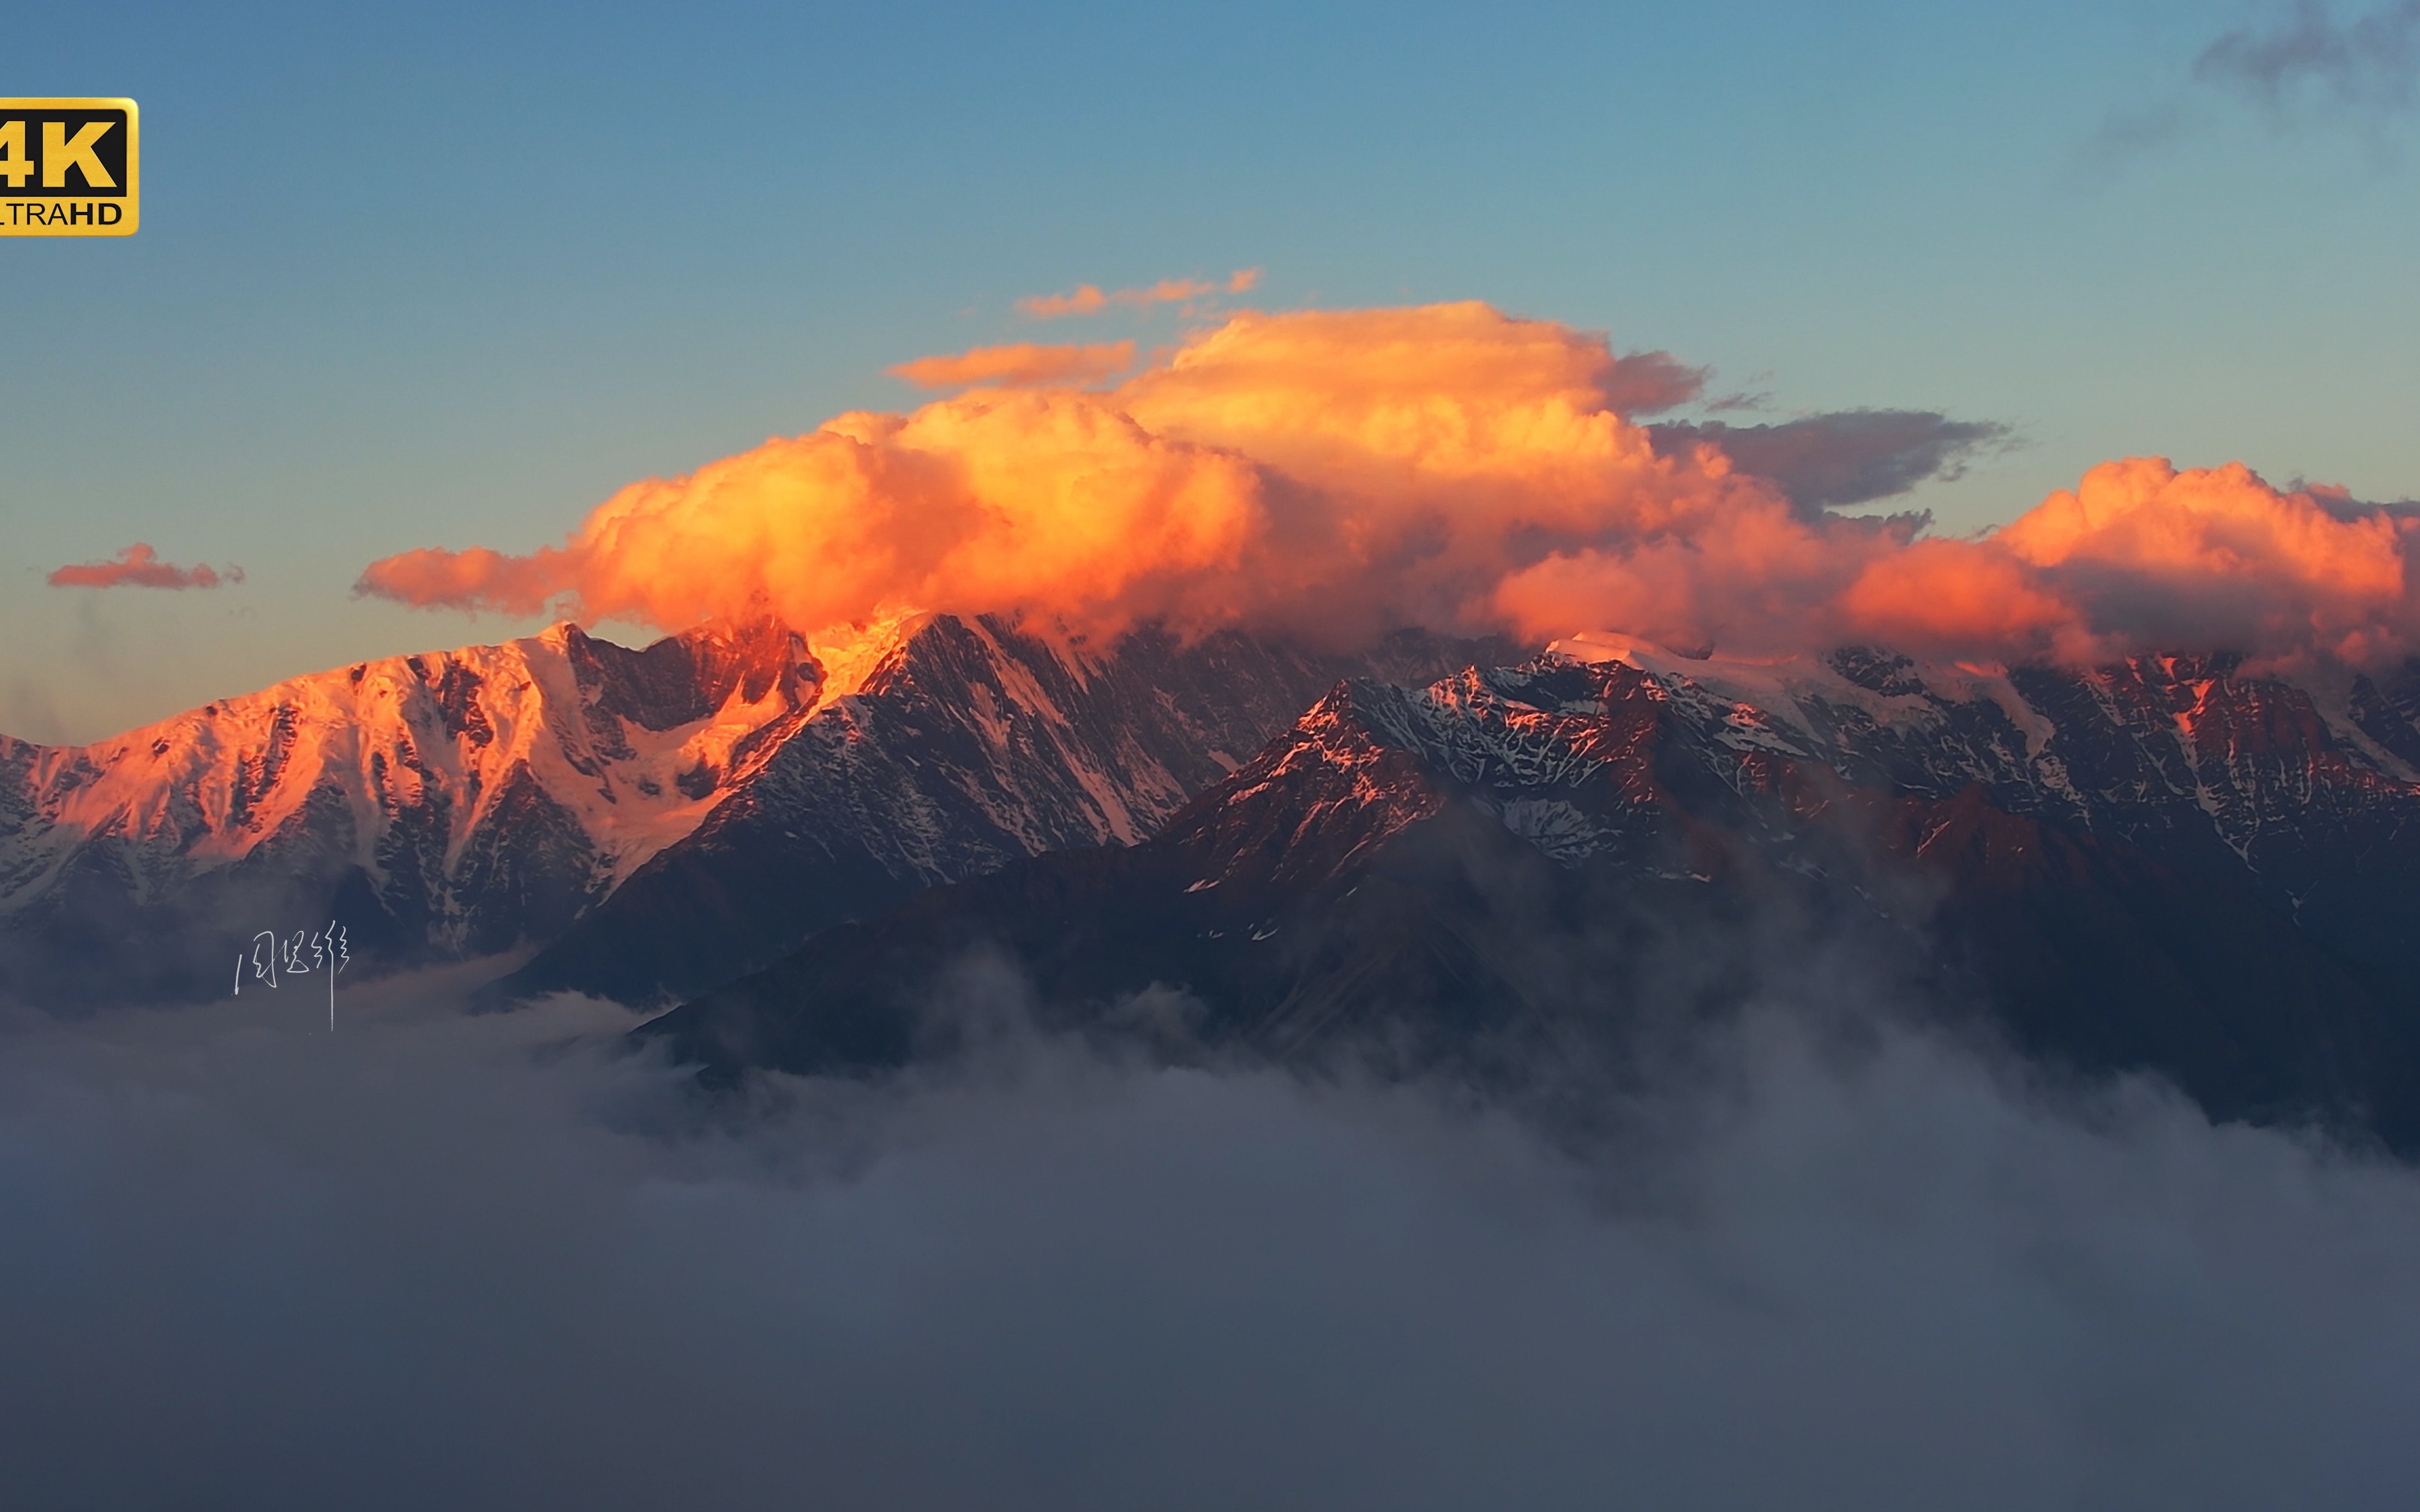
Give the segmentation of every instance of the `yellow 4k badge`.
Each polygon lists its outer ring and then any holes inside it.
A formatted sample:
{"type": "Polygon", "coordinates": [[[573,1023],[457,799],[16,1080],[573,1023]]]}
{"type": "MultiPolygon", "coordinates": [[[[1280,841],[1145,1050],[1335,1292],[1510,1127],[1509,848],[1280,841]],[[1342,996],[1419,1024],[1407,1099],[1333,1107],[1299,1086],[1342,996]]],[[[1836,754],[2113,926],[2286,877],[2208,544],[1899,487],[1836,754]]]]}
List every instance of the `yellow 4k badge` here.
{"type": "Polygon", "coordinates": [[[127,236],[137,229],[139,154],[136,103],[131,99],[0,99],[0,236],[127,236]]]}

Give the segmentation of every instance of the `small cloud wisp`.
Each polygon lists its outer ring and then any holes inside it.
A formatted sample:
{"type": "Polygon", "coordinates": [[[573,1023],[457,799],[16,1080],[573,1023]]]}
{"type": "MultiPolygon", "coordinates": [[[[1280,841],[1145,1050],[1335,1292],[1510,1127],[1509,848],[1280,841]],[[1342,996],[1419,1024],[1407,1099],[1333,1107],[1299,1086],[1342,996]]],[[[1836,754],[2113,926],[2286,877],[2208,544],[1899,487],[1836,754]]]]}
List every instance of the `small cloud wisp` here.
{"type": "Polygon", "coordinates": [[[2403,110],[2413,102],[2415,84],[2420,84],[2420,0],[2404,0],[2340,23],[2326,5],[2302,0],[2285,23],[2265,29],[2243,27],[2225,33],[2198,54],[2194,70],[2196,80],[2234,89],[2272,108],[2284,108],[2308,88],[2331,105],[2345,110],[2403,110]]]}
{"type": "Polygon", "coordinates": [[[244,580],[240,567],[230,567],[223,573],[204,563],[183,568],[159,559],[152,546],[138,541],[105,562],[62,565],[47,575],[45,581],[54,587],[103,588],[132,587],[173,590],[209,589],[244,580]]]}
{"type": "Polygon", "coordinates": [[[1193,278],[1163,279],[1152,285],[1105,292],[1095,285],[1084,285],[1068,294],[1023,297],[1015,302],[1016,310],[1032,319],[1048,319],[1093,315],[1113,306],[1142,308],[1164,303],[1187,303],[1219,294],[1248,292],[1259,284],[1261,269],[1234,270],[1224,282],[1193,278]]]}

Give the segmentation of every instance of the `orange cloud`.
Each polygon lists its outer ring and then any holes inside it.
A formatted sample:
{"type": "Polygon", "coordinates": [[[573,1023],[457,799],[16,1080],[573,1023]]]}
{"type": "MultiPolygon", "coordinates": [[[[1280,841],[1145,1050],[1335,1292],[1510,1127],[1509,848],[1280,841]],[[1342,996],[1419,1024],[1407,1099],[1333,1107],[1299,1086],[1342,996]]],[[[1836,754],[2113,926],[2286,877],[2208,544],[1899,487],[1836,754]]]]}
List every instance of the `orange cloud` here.
{"type": "Polygon", "coordinates": [[[527,557],[512,557],[483,547],[461,550],[420,549],[380,560],[365,570],[355,585],[355,592],[422,607],[444,607],[527,615],[543,612],[552,599],[571,589],[579,568],[570,551],[547,547],[527,557]]]}
{"type": "Polygon", "coordinates": [[[2094,648],[2076,607],[2020,562],[1987,545],[1950,541],[1916,541],[1867,561],[1839,597],[1838,623],[1841,638],[1891,645],[2021,656],[2063,652],[2089,657],[2094,648]]]}
{"type": "Polygon", "coordinates": [[[597,509],[564,547],[516,559],[487,552],[414,551],[375,563],[362,577],[361,591],[417,603],[534,612],[560,594],[586,614],[682,625],[766,605],[796,625],[829,626],[927,608],[1051,609],[1107,625],[1142,616],[1220,615],[1187,599],[1236,573],[1244,546],[1260,532],[1261,477],[1245,459],[1150,435],[1100,399],[1079,393],[990,391],[929,405],[910,417],[848,414],[804,437],[774,440],[678,480],[634,483],[597,509]]]}
{"type": "Polygon", "coordinates": [[[152,546],[138,542],[125,548],[108,562],[65,565],[52,571],[45,579],[52,586],[94,588],[136,587],[175,590],[216,588],[226,582],[240,582],[244,576],[240,568],[229,568],[225,575],[203,563],[182,568],[159,560],[152,546]]]}
{"type": "Polygon", "coordinates": [[[1555,550],[1718,515],[1734,493],[1787,509],[1763,484],[1657,455],[1647,433],[1606,409],[1597,384],[1616,368],[1603,339],[1472,304],[1420,309],[1237,316],[1113,392],[981,390],[900,415],[851,414],[674,480],[635,483],[600,507],[562,547],[515,559],[489,552],[415,551],[372,564],[358,587],[411,603],[531,611],[558,599],[578,613],[676,625],[764,605],[809,630],[920,609],[1034,611],[1104,630],[1156,617],[1189,629],[1246,621],[1334,640],[1405,623],[1492,624],[1486,594],[1503,576],[1555,550]]]}
{"type": "MultiPolygon", "coordinates": [[[[1066,387],[1084,363],[1022,387],[985,387],[901,414],[853,413],[675,478],[634,483],[597,508],[563,544],[524,556],[427,548],[372,563],[358,589],[411,603],[636,619],[669,628],[769,609],[813,637],[915,610],[1031,613],[1098,632],[1156,619],[1188,633],[1233,623],[1337,642],[1403,625],[1511,629],[1539,639],[1608,629],[1688,646],[1785,650],[1864,640],[1968,657],[2086,659],[2127,649],[2221,650],[2366,660],[2420,651],[2420,626],[2404,567],[2412,517],[2267,484],[2241,466],[2183,472],[2158,459],[2106,464],[1993,536],[1929,540],[1918,517],[1856,518],[1829,514],[1733,463],[1717,432],[1634,424],[1614,402],[1639,382],[1602,336],[1472,303],[1399,309],[1235,315],[1106,392],[1066,387]]],[[[1016,360],[968,353],[954,377],[1031,371],[1016,360]]]]}
{"type": "Polygon", "coordinates": [[[980,384],[1011,387],[1093,382],[1133,366],[1136,343],[1126,340],[1109,344],[1083,345],[1015,344],[973,348],[960,354],[927,356],[890,368],[889,373],[925,389],[946,389],[980,384]]]}
{"type": "Polygon", "coordinates": [[[1994,534],[1974,541],[1915,539],[1911,522],[1869,522],[1829,517],[1782,520],[1761,511],[1743,512],[1717,532],[1679,542],[1623,544],[1558,556],[1507,579],[1495,594],[1500,611],[1529,633],[1561,634],[1597,623],[1665,639],[1779,650],[1859,641],[2008,661],[2044,656],[2080,663],[2131,652],[2228,649],[2266,656],[2374,664],[2420,652],[2420,608],[2404,566],[2420,517],[2270,486],[2242,464],[2181,471],[2163,458],[2106,462],[1994,534]]]}
{"type": "Polygon", "coordinates": [[[1106,292],[1092,285],[1083,285],[1070,294],[1023,297],[1016,301],[1016,309],[1032,318],[1047,319],[1095,314],[1112,305],[1145,307],[1157,303],[1187,302],[1220,293],[1243,293],[1256,286],[1262,274],[1258,268],[1235,270],[1224,283],[1196,279],[1167,279],[1149,285],[1106,292]]]}

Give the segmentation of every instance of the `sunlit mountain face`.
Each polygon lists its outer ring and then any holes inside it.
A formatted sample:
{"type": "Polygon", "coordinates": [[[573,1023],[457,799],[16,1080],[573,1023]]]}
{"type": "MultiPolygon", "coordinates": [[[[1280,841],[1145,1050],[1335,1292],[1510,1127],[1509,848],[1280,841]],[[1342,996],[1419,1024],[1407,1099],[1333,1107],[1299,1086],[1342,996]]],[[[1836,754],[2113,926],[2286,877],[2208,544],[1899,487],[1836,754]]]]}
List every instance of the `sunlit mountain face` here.
{"type": "Polygon", "coordinates": [[[564,625],[529,640],[334,668],[83,748],[0,743],[8,819],[0,895],[8,988],[39,1001],[182,1000],[225,989],[215,965],[242,935],[341,917],[356,951],[391,965],[489,953],[561,931],[653,855],[688,833],[814,706],[823,673],[791,632],[767,622],[673,638],[637,654],[564,625]]]}

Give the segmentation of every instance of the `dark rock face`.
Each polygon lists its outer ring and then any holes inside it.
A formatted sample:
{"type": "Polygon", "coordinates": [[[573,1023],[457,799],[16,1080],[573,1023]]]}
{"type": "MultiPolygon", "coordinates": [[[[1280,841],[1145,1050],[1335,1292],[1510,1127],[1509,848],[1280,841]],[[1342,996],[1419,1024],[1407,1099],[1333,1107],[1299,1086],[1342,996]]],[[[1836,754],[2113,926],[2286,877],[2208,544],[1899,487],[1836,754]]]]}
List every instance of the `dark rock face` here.
{"type": "Polygon", "coordinates": [[[1200,796],[1147,845],[1043,856],[914,898],[882,919],[830,931],[772,968],[706,995],[649,1027],[720,1077],[754,1066],[855,1072],[902,1064],[949,1040],[952,963],[996,952],[1022,967],[1047,1022],[1107,1032],[1159,988],[1185,987],[1199,1003],[1187,1040],[1197,1050],[1293,1058],[1342,1052],[1513,1077],[1547,1062],[1619,1061],[1679,1020],[1845,967],[1843,990],[1980,1021],[2036,1058],[2094,1072],[2145,1069],[2169,1076],[2220,1117],[2329,1118],[2420,1149],[2420,793],[2383,735],[2323,718],[2310,692],[2206,658],[2144,658],[2086,672],[2033,668],[1988,678],[1865,653],[1790,671],[1554,658],[1407,689],[1367,681],[1341,686],[1243,769],[1200,796]]]}
{"type": "Polygon", "coordinates": [[[2407,764],[2420,768],[2420,660],[2407,663],[2381,683],[2363,674],[2354,678],[2350,702],[2350,717],[2360,731],[2407,764]]]}
{"type": "Polygon", "coordinates": [[[590,637],[566,625],[566,655],[582,687],[594,691],[588,706],[597,722],[628,720],[645,730],[662,732],[705,718],[737,698],[744,704],[757,704],[776,689],[789,693],[794,703],[810,702],[811,687],[801,683],[798,638],[775,621],[762,619],[743,625],[713,628],[665,638],[638,652],[590,637]]]}
{"type": "Polygon", "coordinates": [[[1004,621],[935,616],[904,639],[852,694],[825,702],[690,836],[658,855],[599,906],[499,987],[504,996],[574,989],[642,1003],[702,989],[770,962],[830,923],[869,915],[922,887],[984,874],[1042,851],[1141,841],[1201,789],[1224,777],[1342,675],[1427,678],[1498,646],[1406,633],[1362,656],[1326,656],[1222,632],[1189,645],[1147,630],[1106,647],[1065,645],[1021,633],[1004,621]]]}

